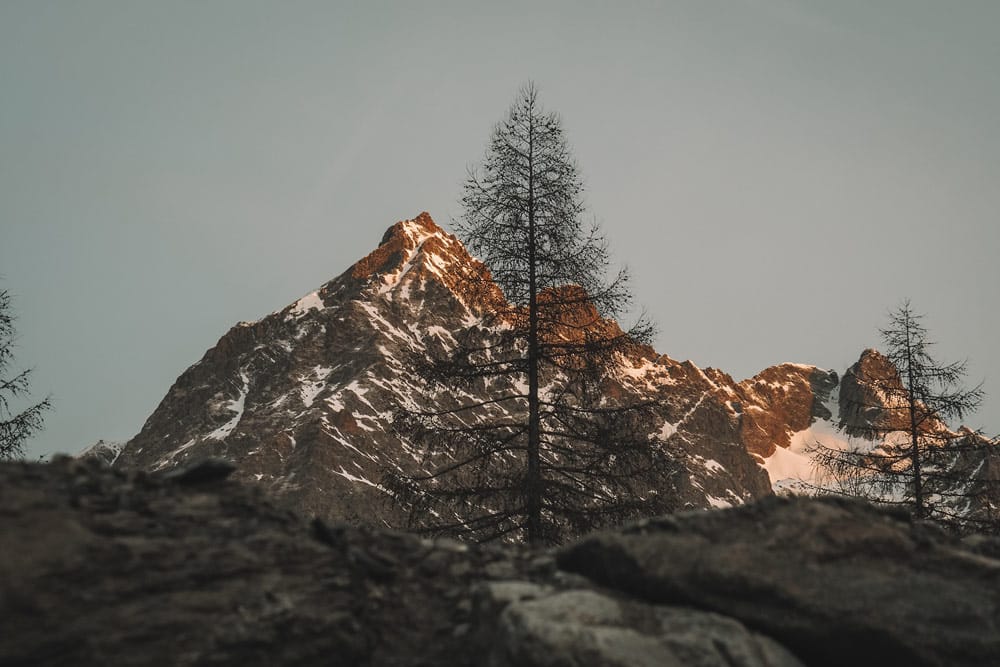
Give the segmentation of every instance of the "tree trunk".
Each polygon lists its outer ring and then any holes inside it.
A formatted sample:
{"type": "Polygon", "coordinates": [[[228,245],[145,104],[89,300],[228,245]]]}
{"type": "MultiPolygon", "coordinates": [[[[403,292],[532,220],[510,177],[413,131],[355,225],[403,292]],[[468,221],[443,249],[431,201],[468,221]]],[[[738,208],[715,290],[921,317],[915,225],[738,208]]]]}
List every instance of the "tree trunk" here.
{"type": "Polygon", "coordinates": [[[909,314],[907,313],[905,324],[907,367],[907,381],[908,409],[910,424],[911,448],[910,452],[914,491],[915,516],[922,519],[925,514],[923,491],[923,485],[916,413],[916,400],[914,395],[915,383],[909,314]]]}
{"type": "Polygon", "coordinates": [[[541,499],[542,495],[540,461],[540,419],[538,365],[539,352],[538,329],[538,315],[536,261],[536,239],[535,218],[533,146],[534,131],[533,119],[529,113],[528,142],[528,208],[529,320],[528,349],[528,403],[529,413],[527,457],[527,542],[534,545],[541,541],[541,499]]]}

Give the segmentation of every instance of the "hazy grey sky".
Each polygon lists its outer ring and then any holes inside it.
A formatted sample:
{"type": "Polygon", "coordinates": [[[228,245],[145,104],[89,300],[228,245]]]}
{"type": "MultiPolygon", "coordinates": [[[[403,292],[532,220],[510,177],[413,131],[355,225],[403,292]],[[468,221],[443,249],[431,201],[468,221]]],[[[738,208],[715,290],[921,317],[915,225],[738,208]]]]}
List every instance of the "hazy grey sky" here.
{"type": "Polygon", "coordinates": [[[76,450],[100,438],[125,439],[136,433],[177,376],[236,322],[265,316],[338,274],[376,245],[386,226],[425,210],[447,228],[467,165],[480,159],[491,129],[527,78],[537,82],[545,106],[560,112],[586,181],[589,210],[603,225],[618,259],[632,268],[636,298],[660,325],[658,351],[743,378],[781,360],[811,363],[843,371],[876,337],[887,311],[909,296],[948,359],[969,357],[972,380],[985,379],[990,399],[970,423],[1000,432],[1000,308],[1000,224],[1000,2],[734,0],[727,2],[249,2],[45,2],[9,0],[0,4],[0,272],[19,313],[18,363],[33,367],[36,396],[52,392],[55,408],[28,455],[76,450]]]}

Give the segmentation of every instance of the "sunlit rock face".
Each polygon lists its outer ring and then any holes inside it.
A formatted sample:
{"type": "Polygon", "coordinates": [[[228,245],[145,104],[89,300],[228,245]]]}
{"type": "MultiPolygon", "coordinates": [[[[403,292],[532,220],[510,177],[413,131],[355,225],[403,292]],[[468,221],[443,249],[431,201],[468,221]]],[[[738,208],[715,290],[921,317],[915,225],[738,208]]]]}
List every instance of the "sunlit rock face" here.
{"type": "MultiPolygon", "coordinates": [[[[889,359],[877,350],[867,349],[861,355],[858,361],[846,371],[839,396],[840,424],[845,433],[853,436],[875,439],[897,431],[909,432],[910,428],[908,394],[898,371],[889,359]]],[[[947,426],[938,419],[921,420],[919,431],[926,433],[948,433],[947,426]]]]}
{"type": "Polygon", "coordinates": [[[846,433],[853,436],[872,438],[893,431],[910,429],[902,411],[893,409],[901,400],[903,393],[902,385],[898,371],[888,358],[874,349],[867,349],[861,355],[858,361],[845,372],[839,396],[839,408],[840,424],[846,433]]]}
{"type": "MultiPolygon", "coordinates": [[[[501,310],[512,313],[486,267],[468,253],[463,244],[425,214],[391,225],[375,250],[319,289],[256,322],[239,322],[178,378],[137,436],[129,441],[115,463],[117,467],[162,470],[208,455],[236,462],[238,477],[259,485],[302,512],[364,524],[401,525],[404,519],[379,483],[387,470],[419,471],[426,463],[422,452],[394,431],[391,424],[401,409],[445,409],[516,389],[515,381],[499,379],[467,389],[429,387],[415,370],[416,363],[453,347],[460,332],[488,343],[498,323],[488,315],[501,310]]],[[[718,369],[701,369],[689,361],[680,362],[638,345],[613,369],[617,381],[606,390],[612,400],[652,400],[657,405],[654,429],[685,468],[678,491],[682,508],[726,507],[771,494],[774,475],[767,462],[787,451],[797,436],[817,420],[830,419],[831,392],[837,385],[837,374],[810,366],[782,363],[740,383],[718,369]]],[[[577,316],[611,331],[619,331],[617,323],[599,319],[583,305],[577,316]]],[[[485,409],[470,412],[469,420],[487,417],[485,409]]]]}
{"type": "Polygon", "coordinates": [[[766,369],[754,377],[737,384],[736,391],[745,407],[741,428],[741,437],[749,452],[763,458],[771,457],[778,447],[789,448],[793,434],[808,428],[816,418],[828,419],[833,415],[825,403],[829,400],[831,391],[838,386],[838,375],[834,372],[797,364],[783,364],[766,369]]]}

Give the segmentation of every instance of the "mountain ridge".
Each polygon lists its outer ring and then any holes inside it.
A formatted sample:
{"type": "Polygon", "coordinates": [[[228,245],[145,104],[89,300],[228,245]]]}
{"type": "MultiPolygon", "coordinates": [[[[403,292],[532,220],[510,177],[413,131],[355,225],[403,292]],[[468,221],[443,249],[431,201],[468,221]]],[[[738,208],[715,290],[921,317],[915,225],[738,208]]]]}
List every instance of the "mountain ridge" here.
{"type": "MultiPolygon", "coordinates": [[[[391,427],[400,410],[449,409],[490,392],[517,392],[518,381],[506,378],[446,392],[428,386],[413,369],[411,360],[452,350],[459,332],[486,340],[491,335],[489,316],[507,302],[486,267],[425,213],[390,226],[374,250],[321,287],[257,321],[238,323],[178,378],[136,436],[125,445],[115,462],[116,467],[162,470],[203,457],[221,457],[237,463],[237,476],[262,486],[300,512],[365,524],[402,526],[406,519],[380,482],[385,472],[424,473],[431,460],[391,427]]],[[[804,471],[800,436],[820,424],[832,424],[840,418],[835,398],[842,382],[837,373],[806,364],[781,363],[739,382],[722,371],[675,360],[644,345],[619,358],[615,393],[656,403],[655,431],[686,471],[676,490],[679,506],[693,508],[727,507],[770,495],[779,485],[781,471],[804,471]]],[[[580,316],[618,328],[593,312],[580,316]]],[[[470,419],[486,416],[485,408],[470,419]]]]}

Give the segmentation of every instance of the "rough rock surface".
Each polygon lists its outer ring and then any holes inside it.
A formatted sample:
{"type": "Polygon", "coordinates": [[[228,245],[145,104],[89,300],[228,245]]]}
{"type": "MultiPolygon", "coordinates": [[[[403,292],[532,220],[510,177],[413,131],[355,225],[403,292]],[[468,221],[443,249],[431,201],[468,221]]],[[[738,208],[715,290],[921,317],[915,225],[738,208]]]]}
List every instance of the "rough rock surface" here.
{"type": "MultiPolygon", "coordinates": [[[[894,431],[908,432],[910,428],[907,395],[898,371],[888,358],[875,349],[865,349],[857,361],[845,372],[839,395],[839,422],[842,429],[849,435],[871,440],[894,431]]],[[[934,418],[921,425],[921,432],[947,432],[947,426],[934,418]]]]}
{"type": "Polygon", "coordinates": [[[494,591],[498,588],[505,593],[505,584],[493,584],[488,589],[503,605],[495,635],[490,638],[487,664],[495,666],[520,665],[543,667],[558,667],[562,665],[612,665],[624,667],[693,667],[719,665],[735,665],[761,667],[799,667],[803,664],[786,649],[769,638],[751,631],[737,621],[715,614],[668,606],[652,606],[640,601],[616,599],[606,593],[587,589],[556,591],[538,586],[518,586],[514,596],[497,596],[494,591]]]}
{"type": "Polygon", "coordinates": [[[946,666],[996,664],[1000,651],[1000,560],[972,553],[929,525],[908,523],[859,502],[833,498],[808,501],[774,497],[732,510],[650,521],[626,531],[592,536],[560,552],[559,567],[587,576],[598,583],[655,604],[689,605],[735,618],[783,644],[809,665],[906,665],[946,666]]]}
{"type": "Polygon", "coordinates": [[[828,419],[832,416],[830,410],[823,404],[830,399],[831,391],[838,386],[838,375],[834,372],[797,364],[782,364],[766,369],[753,377],[738,384],[735,389],[743,407],[740,433],[742,441],[748,451],[763,459],[773,455],[777,447],[788,447],[792,435],[809,427],[816,418],[828,419]]]}
{"type": "Polygon", "coordinates": [[[60,460],[50,465],[0,465],[0,616],[0,664],[128,665],[427,664],[471,664],[462,642],[453,639],[470,619],[472,576],[502,557],[509,567],[517,567],[517,558],[446,542],[428,542],[405,534],[381,533],[308,522],[264,500],[259,490],[225,479],[225,467],[195,465],[173,476],[117,473],[95,461],[73,462],[60,460]]]}
{"type": "Polygon", "coordinates": [[[557,553],[514,547],[483,547],[304,519],[268,501],[259,489],[231,480],[232,465],[216,461],[193,462],[166,473],[122,473],[97,461],[61,458],[50,464],[0,464],[0,661],[4,665],[392,665],[513,667],[663,665],[706,667],[795,667],[799,665],[988,665],[999,655],[1000,541],[987,537],[969,538],[968,545],[858,504],[804,499],[766,501],[732,510],[701,512],[651,521],[620,532],[590,537],[557,553]]]}

